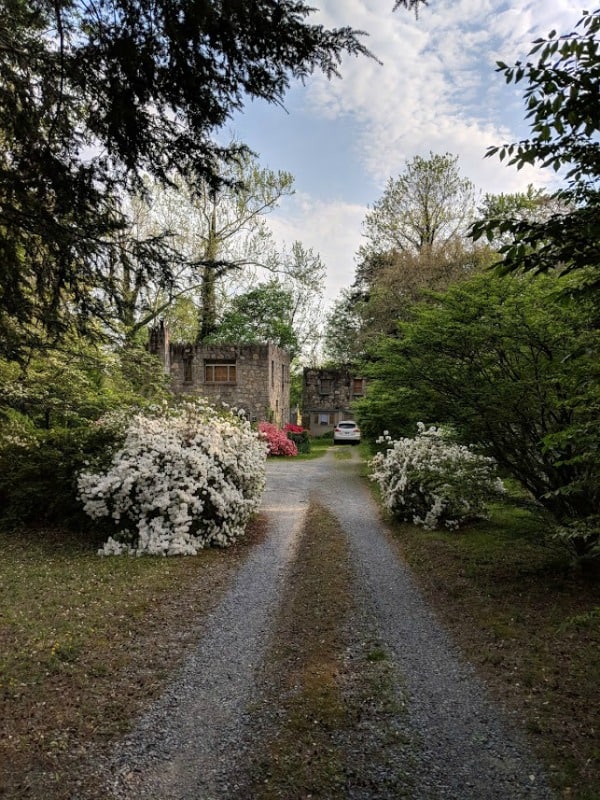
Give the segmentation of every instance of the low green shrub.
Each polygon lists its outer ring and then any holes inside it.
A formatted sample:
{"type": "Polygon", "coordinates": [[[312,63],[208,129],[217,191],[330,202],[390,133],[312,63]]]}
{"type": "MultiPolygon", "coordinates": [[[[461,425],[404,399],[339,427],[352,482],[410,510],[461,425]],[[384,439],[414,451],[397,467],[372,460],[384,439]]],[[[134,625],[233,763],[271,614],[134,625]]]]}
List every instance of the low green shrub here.
{"type": "Polygon", "coordinates": [[[298,453],[307,454],[311,452],[311,441],[309,432],[300,426],[289,423],[283,428],[288,438],[296,444],[298,453]]]}
{"type": "Polygon", "coordinates": [[[23,426],[4,426],[0,440],[0,523],[6,527],[29,523],[59,522],[65,524],[81,522],[85,518],[80,503],[77,498],[77,476],[89,462],[104,463],[108,461],[120,437],[115,426],[95,423],[75,428],[34,429],[23,426]]]}

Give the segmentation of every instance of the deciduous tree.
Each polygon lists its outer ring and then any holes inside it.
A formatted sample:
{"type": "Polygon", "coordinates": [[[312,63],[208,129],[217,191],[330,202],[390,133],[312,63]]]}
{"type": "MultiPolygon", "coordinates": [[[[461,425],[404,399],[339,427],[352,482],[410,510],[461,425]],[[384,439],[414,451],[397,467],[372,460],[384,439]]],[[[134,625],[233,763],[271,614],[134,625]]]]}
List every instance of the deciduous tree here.
{"type": "Polygon", "coordinates": [[[359,362],[365,355],[362,333],[364,322],[363,312],[364,302],[361,294],[346,288],[339,295],[327,316],[324,334],[324,340],[323,353],[326,363],[336,366],[343,366],[359,362]]]}
{"type": "Polygon", "coordinates": [[[177,180],[169,188],[155,182],[145,187],[145,197],[136,197],[129,205],[128,212],[131,219],[131,235],[140,241],[165,235],[176,257],[172,269],[172,281],[168,287],[143,279],[143,264],[133,264],[125,255],[115,266],[115,285],[122,285],[119,319],[130,333],[142,329],[159,316],[167,316],[170,305],[177,299],[190,295],[195,299],[197,323],[191,340],[203,340],[216,330],[221,304],[220,291],[225,292],[224,282],[228,280],[236,285],[244,283],[243,271],[253,272],[259,267],[270,268],[274,259],[275,245],[266,221],[268,215],[283,197],[293,194],[293,178],[290,173],[262,168],[250,154],[242,154],[235,163],[222,170],[220,186],[217,190],[204,181],[194,188],[177,180]]]}
{"type": "Polygon", "coordinates": [[[516,215],[501,215],[479,221],[472,230],[476,238],[485,235],[489,238],[509,234],[511,239],[501,247],[505,270],[521,269],[542,272],[558,269],[565,272],[593,267],[585,272],[584,284],[591,292],[600,289],[600,192],[599,188],[600,172],[600,52],[598,38],[600,27],[600,10],[583,15],[573,32],[562,36],[553,31],[547,37],[536,40],[529,54],[538,60],[518,61],[513,68],[500,61],[497,68],[505,75],[507,83],[528,82],[524,95],[531,132],[529,139],[490,148],[487,155],[496,155],[519,168],[531,164],[564,171],[564,185],[554,196],[561,208],[544,219],[523,219],[516,215]]]}
{"type": "Polygon", "coordinates": [[[216,330],[204,340],[208,342],[241,343],[262,343],[271,341],[289,352],[292,357],[297,355],[298,341],[293,325],[294,299],[290,291],[286,290],[276,281],[271,281],[233,298],[216,330]]]}
{"type": "Polygon", "coordinates": [[[574,545],[582,554],[598,540],[597,520],[600,509],[599,478],[597,457],[600,403],[598,393],[599,336],[591,323],[595,314],[593,301],[564,297],[556,314],[556,296],[566,289],[571,277],[494,276],[487,273],[452,287],[434,303],[419,306],[412,321],[400,324],[400,336],[380,341],[372,371],[376,384],[371,386],[372,408],[368,398],[363,404],[370,423],[391,429],[395,419],[407,426],[395,432],[407,434],[417,420],[455,424],[466,443],[479,443],[565,526],[588,520],[597,529],[590,542],[574,535],[574,545]]]}
{"type": "Polygon", "coordinates": [[[328,319],[325,341],[327,357],[336,362],[343,358],[355,360],[358,355],[373,350],[373,341],[382,335],[393,335],[399,319],[407,319],[413,304],[428,292],[443,290],[453,283],[467,278],[491,262],[489,247],[473,246],[467,235],[475,207],[475,192],[471,181],[461,177],[456,156],[431,154],[427,160],[419,156],[407,163],[406,170],[396,179],[390,178],[383,195],[366,215],[364,226],[366,241],[358,252],[358,264],[353,285],[339,300],[328,319]]]}
{"type": "MultiPolygon", "coordinates": [[[[259,98],[279,104],[293,79],[305,80],[314,70],[337,76],[342,54],[367,55],[359,33],[347,27],[331,30],[310,22],[311,7],[295,0],[254,0],[250,3],[203,0],[94,0],[53,2],[49,0],[2,0],[0,7],[0,281],[0,332],[16,343],[11,354],[18,355],[18,340],[33,317],[59,334],[65,317],[75,308],[79,319],[104,312],[96,288],[110,294],[109,264],[116,255],[113,234],[127,226],[116,200],[125,192],[140,188],[145,173],[168,183],[174,173],[183,176],[194,186],[200,181],[217,189],[221,183],[219,163],[234,161],[241,149],[218,146],[213,133],[250,99],[259,98]]],[[[169,254],[154,241],[137,254],[148,272],[169,279],[169,254]]]]}
{"type": "Polygon", "coordinates": [[[418,156],[406,164],[406,169],[396,178],[389,178],[382,196],[367,214],[363,226],[366,243],[360,250],[366,255],[373,253],[402,252],[418,254],[428,249],[439,249],[465,236],[475,208],[474,187],[468,179],[461,177],[457,162],[459,158],[448,153],[442,155],[430,153],[429,159],[418,156]]]}

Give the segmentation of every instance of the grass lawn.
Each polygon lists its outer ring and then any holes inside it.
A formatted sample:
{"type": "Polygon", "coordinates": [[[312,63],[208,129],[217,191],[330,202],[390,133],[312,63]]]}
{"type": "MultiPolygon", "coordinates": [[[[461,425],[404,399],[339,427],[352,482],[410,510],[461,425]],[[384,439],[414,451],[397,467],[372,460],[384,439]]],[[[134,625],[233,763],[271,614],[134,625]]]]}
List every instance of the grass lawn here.
{"type": "Polygon", "coordinates": [[[319,437],[311,438],[310,441],[311,448],[310,453],[299,453],[298,456],[293,457],[293,460],[308,460],[320,457],[333,445],[332,436],[327,437],[319,437]]]}
{"type": "Polygon", "coordinates": [[[262,535],[262,521],[257,518],[244,541],[226,551],[210,549],[194,557],[166,559],[147,557],[100,558],[96,553],[98,543],[84,536],[49,530],[0,533],[0,797],[57,799],[76,797],[76,783],[88,757],[100,752],[128,729],[129,722],[150,699],[158,695],[186,649],[199,633],[197,618],[215,606],[249,547],[262,535]],[[195,626],[185,622],[186,618],[194,619],[195,626]]]}
{"type": "Polygon", "coordinates": [[[458,533],[424,531],[411,525],[391,523],[395,545],[409,563],[423,591],[459,646],[485,679],[493,694],[514,714],[545,763],[561,797],[582,800],[599,800],[600,790],[600,573],[574,566],[565,550],[544,536],[547,523],[544,518],[526,508],[506,503],[496,506],[491,520],[479,522],[458,533]]]}

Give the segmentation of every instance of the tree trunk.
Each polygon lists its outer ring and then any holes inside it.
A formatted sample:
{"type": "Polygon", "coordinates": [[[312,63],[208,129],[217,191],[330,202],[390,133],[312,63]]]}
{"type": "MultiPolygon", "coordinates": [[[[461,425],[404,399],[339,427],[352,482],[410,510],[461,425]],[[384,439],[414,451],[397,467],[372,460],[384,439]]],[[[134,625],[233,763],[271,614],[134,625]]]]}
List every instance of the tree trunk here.
{"type": "Polygon", "coordinates": [[[216,297],[216,284],[217,280],[216,267],[216,259],[218,254],[219,242],[217,235],[216,214],[216,197],[213,193],[212,202],[212,211],[204,257],[204,270],[201,282],[201,306],[199,314],[199,325],[197,341],[201,342],[216,330],[217,324],[216,297]]]}

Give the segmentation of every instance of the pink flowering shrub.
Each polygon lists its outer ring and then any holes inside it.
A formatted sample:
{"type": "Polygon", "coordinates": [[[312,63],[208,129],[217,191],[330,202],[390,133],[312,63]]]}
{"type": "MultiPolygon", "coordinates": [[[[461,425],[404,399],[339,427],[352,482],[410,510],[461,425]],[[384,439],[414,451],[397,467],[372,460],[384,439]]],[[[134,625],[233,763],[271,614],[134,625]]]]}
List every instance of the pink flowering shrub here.
{"type": "Polygon", "coordinates": [[[271,423],[262,421],[258,427],[260,436],[268,443],[268,456],[298,456],[298,449],[295,443],[287,437],[287,433],[271,423]]]}
{"type": "Polygon", "coordinates": [[[292,423],[286,423],[283,429],[287,434],[288,432],[295,433],[302,433],[306,430],[302,426],[296,425],[292,423]]]}

